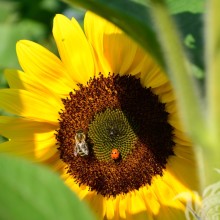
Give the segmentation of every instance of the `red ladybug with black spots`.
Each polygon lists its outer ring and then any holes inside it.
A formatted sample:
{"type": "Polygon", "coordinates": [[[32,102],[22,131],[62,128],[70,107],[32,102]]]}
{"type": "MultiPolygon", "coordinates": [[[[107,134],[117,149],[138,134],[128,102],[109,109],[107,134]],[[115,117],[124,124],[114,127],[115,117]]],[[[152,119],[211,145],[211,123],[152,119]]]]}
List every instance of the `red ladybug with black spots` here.
{"type": "Polygon", "coordinates": [[[120,154],[121,153],[117,150],[119,149],[114,148],[116,149],[112,149],[111,156],[111,157],[113,160],[117,160],[119,158],[120,154]]]}

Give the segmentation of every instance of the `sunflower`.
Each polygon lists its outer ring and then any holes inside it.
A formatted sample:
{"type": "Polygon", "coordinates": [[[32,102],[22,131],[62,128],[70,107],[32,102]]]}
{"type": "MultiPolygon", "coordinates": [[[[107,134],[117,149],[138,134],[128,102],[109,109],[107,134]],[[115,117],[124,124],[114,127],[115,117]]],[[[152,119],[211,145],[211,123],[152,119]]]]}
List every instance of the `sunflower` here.
{"type": "Polygon", "coordinates": [[[36,43],[25,40],[18,41],[16,49],[19,61],[23,71],[17,70],[6,70],[5,74],[10,88],[0,90],[0,107],[17,116],[15,117],[1,116],[0,134],[9,140],[0,145],[0,152],[5,152],[25,157],[35,162],[46,164],[59,173],[65,182],[80,198],[88,203],[99,219],[184,219],[185,202],[174,198],[181,192],[190,192],[198,189],[195,157],[191,143],[183,131],[179,118],[174,93],[171,85],[166,76],[152,58],[118,28],[112,24],[88,11],[84,20],[84,33],[80,26],[74,18],[70,20],[62,15],[56,15],[54,21],[53,32],[60,58],[50,52],[36,43]]]}

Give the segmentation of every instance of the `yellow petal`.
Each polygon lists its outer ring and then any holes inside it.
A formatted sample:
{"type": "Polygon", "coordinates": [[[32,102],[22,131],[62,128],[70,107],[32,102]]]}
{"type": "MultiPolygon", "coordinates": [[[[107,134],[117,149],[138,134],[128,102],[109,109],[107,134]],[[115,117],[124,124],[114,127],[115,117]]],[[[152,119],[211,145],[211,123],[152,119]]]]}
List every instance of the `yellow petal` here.
{"type": "Polygon", "coordinates": [[[177,113],[178,109],[175,101],[171,101],[173,102],[166,103],[166,111],[171,114],[173,114],[177,113]]]}
{"type": "Polygon", "coordinates": [[[40,45],[36,43],[26,40],[22,40],[17,43],[16,48],[17,53],[20,64],[23,70],[27,73],[33,75],[37,78],[44,79],[43,81],[44,83],[49,81],[53,82],[55,81],[57,85],[59,80],[61,84],[61,85],[66,86],[65,85],[70,87],[71,88],[72,81],[62,63],[55,55],[40,45]]]}
{"type": "Polygon", "coordinates": [[[168,81],[167,77],[166,77],[165,73],[163,73],[159,67],[155,65],[155,66],[150,69],[149,71],[145,70],[141,72],[141,76],[140,78],[141,84],[145,87],[150,88],[148,87],[154,88],[159,87],[167,83],[168,81]]]}
{"type": "Polygon", "coordinates": [[[106,211],[106,200],[102,195],[98,194],[97,193],[93,191],[89,191],[83,199],[83,201],[87,203],[90,208],[91,206],[91,209],[97,218],[98,219],[103,219],[104,216],[106,211]]]}
{"type": "MultiPolygon", "coordinates": [[[[174,142],[180,145],[188,147],[188,146],[192,147],[192,143],[188,141],[181,137],[175,135],[173,139],[174,142]]],[[[175,130],[174,134],[178,133],[177,132],[177,130],[175,130]]]]}
{"type": "Polygon", "coordinates": [[[88,12],[85,14],[84,23],[84,27],[85,33],[89,42],[90,42],[94,49],[95,50],[96,60],[98,67],[98,71],[102,72],[103,75],[107,76],[109,72],[113,72],[113,71],[110,66],[107,59],[105,57],[103,53],[104,51],[104,44],[103,33],[105,26],[105,20],[97,16],[97,21],[96,19],[92,19],[96,16],[90,12],[88,12]]]}
{"type": "Polygon", "coordinates": [[[152,213],[148,212],[146,210],[138,213],[130,214],[127,215],[126,220],[135,220],[133,219],[138,220],[146,220],[144,219],[149,220],[154,220],[154,217],[150,214],[152,213]]]}
{"type": "Polygon", "coordinates": [[[140,213],[145,210],[146,210],[146,207],[140,194],[139,191],[136,190],[130,193],[130,199],[129,197],[130,203],[129,209],[128,209],[130,213],[135,214],[140,213]]]}
{"type": "Polygon", "coordinates": [[[106,215],[107,219],[113,219],[114,215],[114,206],[112,198],[108,199],[106,201],[106,215]]]}
{"type": "Polygon", "coordinates": [[[77,88],[76,84],[73,81],[72,86],[72,88],[71,88],[65,84],[62,83],[62,80],[49,78],[46,76],[44,77],[40,75],[37,78],[35,75],[31,75],[18,70],[8,69],[4,72],[10,88],[27,90],[33,93],[40,94],[38,95],[46,96],[43,94],[46,94],[54,96],[60,99],[66,97],[73,88],[77,88]]]}
{"type": "MultiPolygon", "coordinates": [[[[141,193],[142,199],[143,199],[146,206],[147,210],[153,214],[154,215],[156,215],[159,211],[160,206],[159,201],[156,196],[154,192],[151,188],[151,186],[144,186],[146,187],[142,187],[140,190],[142,194],[141,193]]],[[[152,185],[154,184],[155,180],[152,180],[152,185]]]]}
{"type": "MultiPolygon", "coordinates": [[[[198,190],[199,188],[199,180],[197,171],[198,169],[194,155],[192,155],[192,151],[188,158],[184,158],[184,155],[182,154],[181,153],[182,157],[176,156],[175,158],[171,158],[170,157],[169,162],[167,165],[167,170],[169,170],[169,173],[185,186],[185,188],[188,188],[192,190],[198,190]],[[192,177],[193,174],[193,179],[192,177]]],[[[184,191],[183,189],[182,192],[184,191]]],[[[188,152],[189,153],[189,149],[188,152]]]]}
{"type": "Polygon", "coordinates": [[[91,209],[92,207],[93,211],[94,209],[96,213],[96,216],[100,216],[98,217],[102,219],[104,215],[104,207],[105,203],[102,201],[106,199],[101,195],[97,195],[97,193],[94,197],[94,194],[92,200],[90,200],[90,201],[92,205],[91,209]]]}
{"type": "Polygon", "coordinates": [[[173,92],[169,91],[171,92],[168,92],[160,94],[159,99],[162,103],[164,103],[169,104],[167,103],[172,102],[176,100],[176,98],[173,92]]]}
{"type": "Polygon", "coordinates": [[[182,210],[181,210],[171,207],[162,206],[158,215],[153,218],[156,220],[186,220],[185,212],[182,210]]]}
{"type": "Polygon", "coordinates": [[[176,113],[178,112],[174,113],[171,115],[170,116],[168,119],[168,123],[173,126],[176,130],[183,132],[183,126],[180,120],[178,113],[176,113]]]}
{"type": "Polygon", "coordinates": [[[59,117],[58,111],[59,112],[61,108],[61,103],[58,103],[57,100],[47,97],[49,98],[42,97],[24,90],[10,89],[3,89],[1,90],[0,91],[0,107],[5,110],[13,114],[31,118],[34,119],[49,121],[57,123],[57,120],[59,117]]]}
{"type": "MultiPolygon", "coordinates": [[[[158,65],[149,54],[145,51],[139,46],[138,45],[135,56],[133,60],[129,70],[128,69],[128,73],[132,74],[133,75],[139,73],[141,74],[141,78],[142,78],[146,75],[150,74],[150,75],[158,70],[160,70],[158,65]]],[[[153,87],[151,86],[146,86],[149,87],[153,87]]]]}
{"type": "Polygon", "coordinates": [[[173,89],[170,83],[171,82],[167,82],[167,83],[160,85],[162,86],[156,87],[152,90],[156,93],[154,94],[157,94],[158,95],[169,92],[173,92],[173,89]]]}
{"type": "MultiPolygon", "coordinates": [[[[66,164],[60,159],[60,155],[61,154],[57,153],[55,154],[51,157],[44,161],[44,164],[48,165],[52,170],[60,174],[61,178],[66,179],[65,177],[67,176],[66,171],[66,164]]],[[[68,177],[70,177],[69,175],[68,173],[68,177]]],[[[72,177],[71,178],[73,181],[72,177]]],[[[56,147],[58,147],[57,145],[56,147]]]]}
{"type": "MultiPolygon", "coordinates": [[[[177,195],[178,194],[178,190],[177,190],[175,185],[172,187],[166,184],[166,182],[163,177],[158,177],[161,178],[161,181],[155,181],[154,186],[153,185],[155,193],[158,199],[158,201],[164,205],[171,205],[173,203],[174,199],[177,195]]],[[[178,182],[176,181],[172,182],[173,180],[173,178],[169,180],[174,184],[174,182],[178,182]]]]}
{"type": "MultiPolygon", "coordinates": [[[[164,174],[162,178],[163,184],[159,184],[161,185],[169,190],[173,191],[175,196],[172,199],[172,193],[171,195],[170,193],[171,197],[167,197],[167,201],[169,201],[169,205],[166,201],[162,201],[164,202],[170,206],[183,210],[185,209],[184,205],[181,200],[176,199],[176,197],[180,194],[184,192],[187,192],[192,193],[192,190],[196,189],[198,190],[199,189],[197,179],[197,175],[194,171],[194,169],[192,169],[192,173],[190,174],[188,169],[188,175],[185,171],[181,177],[190,178],[195,181],[195,184],[191,185],[189,189],[187,184],[186,186],[184,183],[188,181],[187,180],[183,182],[181,180],[184,178],[178,178],[178,176],[173,173],[169,168],[169,164],[167,165],[168,167],[164,172],[164,174]],[[195,189],[194,186],[197,185],[197,186],[195,189]],[[193,179],[192,177],[193,174],[193,179]]],[[[182,169],[174,168],[180,175],[183,168],[184,170],[184,163],[183,163],[180,161],[179,160],[180,164],[178,165],[182,166],[182,169]]],[[[158,196],[160,195],[158,194],[157,194],[158,196]]]]}
{"type": "Polygon", "coordinates": [[[10,139],[13,139],[13,141],[32,141],[44,139],[49,135],[50,133],[52,137],[58,127],[58,125],[52,124],[45,122],[32,121],[24,118],[10,117],[4,116],[0,116],[0,135],[1,135],[10,139]]]}
{"type": "Polygon", "coordinates": [[[49,133],[47,137],[44,134],[44,138],[40,137],[41,140],[35,140],[35,142],[31,141],[15,141],[13,140],[5,142],[0,144],[0,152],[3,153],[9,153],[13,155],[25,157],[26,158],[36,162],[43,162],[54,156],[56,154],[58,154],[58,152],[54,136],[49,133]]]}
{"type": "Polygon", "coordinates": [[[126,212],[125,212],[127,205],[127,201],[125,197],[124,199],[125,196],[120,195],[118,196],[119,198],[119,206],[118,204],[119,208],[118,206],[119,212],[119,216],[120,218],[124,218],[125,220],[126,216],[126,212]]]}
{"type": "Polygon", "coordinates": [[[118,28],[114,25],[102,18],[90,12],[87,12],[85,18],[84,23],[84,27],[86,35],[89,41],[94,48],[97,59],[98,64],[102,73],[107,76],[109,72],[119,73],[120,75],[129,74],[135,75],[141,73],[141,79],[143,86],[155,88],[160,86],[166,83],[167,79],[165,75],[151,57],[131,39],[118,28]]]}
{"type": "Polygon", "coordinates": [[[131,74],[131,67],[138,48],[137,44],[126,35],[118,28],[114,25],[102,18],[88,11],[85,16],[84,23],[84,27],[86,35],[89,41],[93,47],[97,56],[97,60],[100,67],[100,71],[106,75],[110,72],[118,73],[122,74],[129,73],[131,74]]]}
{"type": "Polygon", "coordinates": [[[78,22],[74,19],[70,20],[62,15],[57,15],[54,19],[53,33],[59,52],[62,61],[65,67],[72,78],[76,82],[84,84],[89,80],[89,78],[94,76],[94,67],[93,54],[90,46],[78,22]]]}

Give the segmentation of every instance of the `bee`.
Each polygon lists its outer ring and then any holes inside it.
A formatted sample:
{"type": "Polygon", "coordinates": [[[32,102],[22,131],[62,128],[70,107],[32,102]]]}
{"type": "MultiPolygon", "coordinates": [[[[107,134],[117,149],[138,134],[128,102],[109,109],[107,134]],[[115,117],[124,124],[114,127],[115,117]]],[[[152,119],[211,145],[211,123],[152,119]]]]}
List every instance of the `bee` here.
{"type": "Polygon", "coordinates": [[[86,139],[86,135],[84,134],[82,130],[78,130],[80,131],[77,131],[75,136],[75,140],[74,155],[76,156],[78,155],[82,156],[86,156],[90,153],[89,152],[88,146],[85,140],[86,139]]]}
{"type": "Polygon", "coordinates": [[[119,158],[120,154],[121,153],[117,150],[119,149],[112,149],[111,156],[111,157],[113,160],[117,160],[119,158]]]}

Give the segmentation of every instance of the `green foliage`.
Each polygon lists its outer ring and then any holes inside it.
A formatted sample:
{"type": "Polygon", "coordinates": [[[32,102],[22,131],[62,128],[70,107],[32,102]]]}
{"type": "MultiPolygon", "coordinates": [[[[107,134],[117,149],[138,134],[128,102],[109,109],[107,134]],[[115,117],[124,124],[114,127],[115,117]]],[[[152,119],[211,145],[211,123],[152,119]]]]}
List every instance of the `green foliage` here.
{"type": "Polygon", "coordinates": [[[0,155],[0,162],[0,219],[9,220],[31,220],[52,220],[57,219],[74,220],[74,219],[78,220],[83,219],[90,220],[95,219],[86,205],[79,200],[68,187],[64,185],[63,181],[56,175],[43,166],[38,166],[27,161],[20,159],[4,155],[0,155]]]}
{"type": "Polygon", "coordinates": [[[175,14],[185,12],[196,13],[200,13],[204,12],[205,5],[205,1],[203,0],[180,0],[182,1],[174,0],[166,0],[167,4],[168,4],[169,10],[171,14],[175,14]]]}
{"type": "Polygon", "coordinates": [[[27,1],[23,0],[19,1],[13,0],[5,1],[0,1],[0,31],[1,29],[0,41],[5,43],[0,43],[0,68],[19,68],[15,51],[15,45],[18,40],[22,39],[26,39],[33,40],[39,42],[45,41],[50,35],[49,28],[51,25],[52,18],[59,8],[58,6],[59,2],[53,1],[44,0],[36,1],[27,1]],[[57,5],[51,5],[51,9],[47,6],[47,1],[57,5]]]}
{"type": "MultiPolygon", "coordinates": [[[[166,0],[166,2],[169,8],[169,12],[172,14],[176,14],[184,12],[198,13],[202,13],[204,10],[204,5],[205,1],[203,0],[180,0],[182,1],[174,0],[166,0]]],[[[149,6],[150,4],[150,0],[132,0],[130,1],[135,2],[141,4],[145,6],[149,6]]],[[[106,0],[102,1],[104,2],[106,0]]]]}

